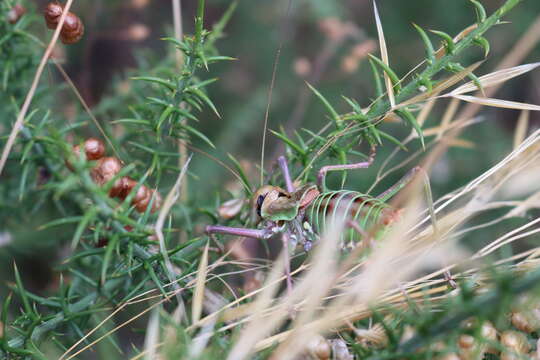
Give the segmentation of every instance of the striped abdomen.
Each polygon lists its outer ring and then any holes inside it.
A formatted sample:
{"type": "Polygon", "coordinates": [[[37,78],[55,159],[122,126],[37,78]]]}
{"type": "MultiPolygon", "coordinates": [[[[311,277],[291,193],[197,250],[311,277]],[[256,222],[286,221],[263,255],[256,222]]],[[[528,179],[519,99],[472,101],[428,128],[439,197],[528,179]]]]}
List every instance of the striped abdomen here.
{"type": "MultiPolygon", "coordinates": [[[[388,226],[398,218],[399,212],[380,200],[358,192],[341,190],[323,193],[316,197],[306,209],[305,215],[307,220],[311,225],[316,233],[321,234],[325,231],[327,224],[331,223],[337,216],[344,215],[347,217],[347,221],[355,222],[366,234],[377,228],[376,238],[389,227],[388,226]]],[[[348,242],[350,241],[357,242],[362,239],[362,235],[358,231],[346,224],[346,229],[342,235],[342,242],[348,242]]]]}

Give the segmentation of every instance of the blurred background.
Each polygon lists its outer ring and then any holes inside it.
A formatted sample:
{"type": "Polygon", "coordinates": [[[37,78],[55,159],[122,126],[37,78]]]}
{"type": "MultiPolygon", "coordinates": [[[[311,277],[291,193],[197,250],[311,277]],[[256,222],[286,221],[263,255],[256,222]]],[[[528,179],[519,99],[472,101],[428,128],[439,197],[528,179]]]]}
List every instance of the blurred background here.
{"type": "MultiPolygon", "coordinates": [[[[368,52],[379,53],[371,1],[332,1],[322,0],[294,1],[287,17],[288,0],[281,1],[241,1],[217,46],[223,55],[235,57],[237,61],[221,63],[211,67],[207,76],[220,78],[208,90],[221,115],[221,120],[209,111],[202,115],[199,127],[217,146],[219,155],[230,153],[249,162],[257,161],[261,147],[262,127],[275,54],[281,41],[283,46],[279,63],[268,127],[277,131],[281,125],[290,133],[302,126],[315,131],[327,121],[325,110],[306,88],[305,81],[315,85],[339,110],[346,111],[347,106],[340,96],[345,95],[366,106],[373,96],[372,79],[365,58],[368,52]]],[[[139,75],[171,51],[160,38],[172,35],[171,3],[167,1],[114,1],[75,2],[74,9],[84,18],[87,33],[79,44],[65,48],[65,66],[85,99],[105,121],[117,119],[119,110],[108,105],[109,98],[130,90],[129,75],[139,75]]],[[[378,4],[387,40],[391,64],[399,75],[403,75],[421,61],[424,54],[423,45],[411,23],[416,23],[426,29],[439,29],[454,35],[475,21],[474,11],[469,1],[418,0],[407,2],[396,0],[383,0],[378,4]]],[[[475,151],[457,150],[451,152],[449,161],[459,161],[459,166],[448,164],[452,171],[443,171],[433,179],[452,188],[464,183],[471,171],[486,168],[503,154],[511,140],[508,131],[513,131],[518,114],[514,111],[483,111],[490,131],[481,131],[482,125],[470,129],[465,138],[484,144],[490,144],[490,148],[479,147],[475,151]]],[[[478,70],[478,74],[488,73],[537,17],[540,11],[540,3],[528,0],[516,8],[507,19],[508,23],[496,27],[487,34],[492,48],[490,56],[478,70]]],[[[506,85],[498,97],[510,100],[539,103],[538,72],[530,76],[517,79],[506,85]]],[[[191,171],[206,180],[198,184],[208,190],[223,186],[223,169],[212,161],[199,156],[194,159],[191,171]]],[[[230,1],[209,0],[204,24],[209,28],[221,17],[230,1]]],[[[183,24],[186,35],[192,33],[196,1],[183,1],[183,24]]],[[[483,58],[479,48],[467,53],[461,61],[468,64],[483,58]]],[[[386,126],[394,136],[401,138],[409,131],[398,123],[386,126]]],[[[268,153],[273,158],[282,148],[274,149],[278,142],[270,135],[268,153]]],[[[499,0],[487,0],[482,3],[491,12],[503,3],[499,0]]],[[[534,62],[540,51],[534,50],[526,62],[534,62]]],[[[428,119],[428,126],[441,120],[436,117],[428,119]]],[[[42,9],[47,1],[39,1],[37,6],[42,9]]],[[[532,124],[536,123],[537,115],[532,113],[532,124]]],[[[370,178],[368,171],[362,178],[370,178]]]]}
{"type": "MultiPolygon", "coordinates": [[[[307,88],[306,81],[314,85],[342,113],[349,109],[341,95],[357,100],[364,107],[375,94],[366,57],[368,53],[379,53],[372,4],[369,0],[294,0],[287,16],[288,0],[241,0],[224,32],[225,36],[215,44],[222,55],[234,57],[235,61],[214,64],[203,78],[219,77],[219,81],[209,86],[208,91],[222,118],[205,109],[196,127],[213,141],[217,151],[195,141],[195,145],[226,162],[228,152],[239,159],[256,180],[266,104],[277,49],[282,44],[269,118],[269,129],[279,130],[281,126],[290,134],[301,128],[316,131],[328,121],[325,109],[307,88]]],[[[147,74],[146,70],[161,66],[173,66],[172,46],[159,39],[173,35],[171,2],[162,0],[96,0],[74,2],[73,11],[80,15],[85,24],[85,36],[81,42],[70,47],[59,46],[56,56],[62,59],[68,73],[97,117],[104,123],[128,116],[130,103],[142,90],[129,77],[147,74]]],[[[438,29],[454,35],[475,22],[474,9],[467,0],[380,0],[378,6],[384,29],[392,67],[402,77],[425,57],[423,44],[411,23],[415,23],[426,29],[438,29]]],[[[483,109],[480,114],[482,122],[467,129],[461,138],[469,142],[470,147],[450,149],[436,166],[431,178],[435,199],[466,183],[497,162],[511,150],[516,121],[519,115],[517,111],[483,109]]],[[[44,243],[30,245],[42,220],[38,217],[32,221],[35,225],[16,230],[9,235],[14,241],[0,252],[0,263],[6,266],[14,260],[27,274],[27,286],[41,293],[51,286],[53,261],[58,256],[55,245],[71,238],[73,228],[61,233],[56,229],[43,232],[44,243]]],[[[540,1],[526,0],[506,17],[507,23],[497,26],[486,34],[491,44],[491,54],[476,72],[480,75],[490,72],[540,14],[540,1]]],[[[190,168],[190,202],[202,208],[214,206],[216,194],[239,187],[235,179],[212,159],[196,154],[190,168]]],[[[535,71],[505,85],[496,98],[540,104],[540,71],[535,71]]],[[[393,148],[391,144],[380,149],[373,169],[349,173],[346,186],[354,190],[366,190],[372,182],[378,167],[393,148]]],[[[85,116],[71,90],[66,87],[54,103],[67,119],[85,116]]],[[[231,1],[208,0],[204,26],[209,29],[222,16],[231,1]]],[[[196,1],[182,1],[183,28],[186,34],[193,34],[196,1]]],[[[266,169],[285,150],[271,134],[268,138],[266,169]]],[[[384,129],[398,139],[404,139],[411,130],[398,121],[383,124],[384,129]]],[[[441,102],[427,121],[426,128],[438,124],[448,102],[441,102]]],[[[461,62],[468,65],[483,58],[482,48],[475,48],[463,56],[461,62]]],[[[50,71],[43,78],[53,88],[64,81],[56,72],[50,71]]],[[[493,234],[486,231],[471,244],[474,249],[482,246],[493,234]]],[[[75,131],[78,138],[99,134],[92,126],[75,131]]],[[[49,36],[44,23],[35,27],[35,34],[47,42],[49,36]]],[[[502,4],[503,0],[483,0],[489,13],[502,4]]],[[[398,174],[382,182],[375,192],[381,192],[403,174],[398,174]]],[[[540,47],[536,48],[523,63],[539,61],[540,47]]],[[[531,129],[538,128],[539,116],[531,112],[531,129]]],[[[35,6],[40,12],[48,1],[36,1],[35,6]]],[[[403,153],[394,159],[397,164],[409,155],[403,153]]],[[[410,152],[420,147],[418,143],[412,143],[410,152]]],[[[331,182],[334,187],[339,184],[337,175],[331,182]]],[[[127,143],[125,151],[131,151],[127,143]]]]}

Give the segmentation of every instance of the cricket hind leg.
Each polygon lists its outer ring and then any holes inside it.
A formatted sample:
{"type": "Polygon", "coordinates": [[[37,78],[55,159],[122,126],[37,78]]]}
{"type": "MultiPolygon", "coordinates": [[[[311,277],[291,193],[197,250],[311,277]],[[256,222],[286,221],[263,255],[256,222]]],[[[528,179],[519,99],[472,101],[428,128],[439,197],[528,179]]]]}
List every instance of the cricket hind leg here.
{"type": "Polygon", "coordinates": [[[419,172],[423,172],[423,170],[420,166],[416,166],[407,172],[399,181],[383,192],[376,197],[378,199],[384,202],[389,200],[401,190],[415,179],[419,172]]]}
{"type": "Polygon", "coordinates": [[[332,165],[325,166],[320,169],[317,176],[317,181],[319,189],[323,190],[327,189],[326,188],[325,180],[327,172],[332,171],[340,171],[360,169],[364,169],[369,167],[373,163],[376,153],[376,145],[371,145],[370,153],[367,160],[362,162],[350,164],[332,165]]]}

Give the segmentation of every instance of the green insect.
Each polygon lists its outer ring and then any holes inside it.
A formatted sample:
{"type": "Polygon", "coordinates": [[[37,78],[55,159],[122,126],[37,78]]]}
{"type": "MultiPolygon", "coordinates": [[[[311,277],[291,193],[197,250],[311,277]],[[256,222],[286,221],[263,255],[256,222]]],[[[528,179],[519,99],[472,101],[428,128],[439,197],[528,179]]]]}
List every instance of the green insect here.
{"type": "Polygon", "coordinates": [[[325,166],[318,171],[318,185],[305,185],[297,189],[293,186],[285,157],[279,157],[278,162],[284,177],[287,190],[271,185],[265,185],[256,191],[251,200],[251,215],[252,221],[256,228],[238,228],[216,225],[208,225],[205,230],[209,234],[222,234],[233,235],[258,239],[269,239],[281,233],[287,240],[287,246],[293,249],[298,244],[302,245],[307,252],[324,231],[329,221],[337,216],[345,216],[347,229],[341,235],[342,243],[352,245],[371,240],[366,238],[369,230],[374,227],[381,228],[374,237],[380,237],[400,216],[400,210],[390,206],[386,202],[409,182],[421,168],[417,167],[408,172],[399,182],[378,196],[374,196],[350,190],[324,191],[325,176],[327,172],[366,168],[373,163],[376,148],[372,147],[368,161],[352,164],[325,166]]]}

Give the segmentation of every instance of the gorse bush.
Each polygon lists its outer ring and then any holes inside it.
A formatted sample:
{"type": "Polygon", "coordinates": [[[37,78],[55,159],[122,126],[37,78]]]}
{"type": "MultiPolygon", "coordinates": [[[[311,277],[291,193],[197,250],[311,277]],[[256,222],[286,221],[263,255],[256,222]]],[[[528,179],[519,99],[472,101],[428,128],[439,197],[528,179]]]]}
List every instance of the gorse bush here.
{"type": "MultiPolygon", "coordinates": [[[[252,5],[235,1],[209,14],[204,0],[187,5],[193,17],[174,0],[165,20],[173,29],[160,30],[163,57],[141,50],[136,67],[128,70],[94,103],[70,74],[71,51],[97,51],[98,46],[80,50],[87,37],[97,36],[96,9],[71,1],[53,3],[40,9],[29,1],[3,0],[0,6],[1,131],[0,190],[0,243],[5,282],[0,323],[0,354],[7,359],[89,358],[210,359],[348,359],[433,358],[462,359],[540,357],[536,343],[540,326],[536,284],[539,278],[537,245],[538,233],[538,183],[540,132],[529,125],[529,111],[540,110],[538,105],[493,97],[502,84],[534,70],[540,63],[520,64],[540,39],[534,24],[492,71],[481,71],[494,50],[491,33],[521,1],[506,0],[490,13],[479,0],[464,1],[474,22],[456,34],[412,25],[418,36],[410,49],[424,47],[420,63],[401,77],[402,64],[389,45],[387,15],[374,4],[373,40],[354,24],[328,16],[318,24],[326,40],[314,61],[300,57],[294,63],[295,76],[304,78],[291,114],[274,127],[274,110],[290,92],[279,87],[287,51],[287,36],[298,4],[275,3],[281,17],[277,47],[260,39],[253,45],[276,53],[264,64],[270,69],[262,91],[255,91],[236,120],[223,110],[230,100],[214,88],[227,81],[229,89],[242,88],[245,74],[228,70],[244,59],[221,45],[236,39],[227,30],[242,22],[251,26],[244,9],[252,5]],[[321,80],[332,57],[344,51],[341,68],[348,81],[360,71],[369,74],[370,95],[360,98],[326,88],[321,80]],[[500,145],[485,142],[487,108],[520,109],[511,149],[508,139],[500,145]],[[432,185],[448,175],[448,159],[461,157],[459,151],[504,153],[495,163],[492,156],[484,156],[460,184],[432,185]],[[249,133],[244,151],[228,154],[224,142],[242,142],[242,133],[249,133]],[[227,177],[213,175],[202,158],[226,170],[227,177]],[[261,122],[245,122],[254,107],[261,122]],[[461,136],[470,130],[472,141],[461,136]],[[254,137],[263,141],[252,147],[254,137]]],[[[128,4],[102,3],[105,12],[148,8],[148,1],[132,1],[128,4]]],[[[116,30],[120,38],[138,39],[149,36],[142,26],[116,30]]],[[[309,5],[314,13],[330,13],[342,5],[316,1],[309,5]]]]}

